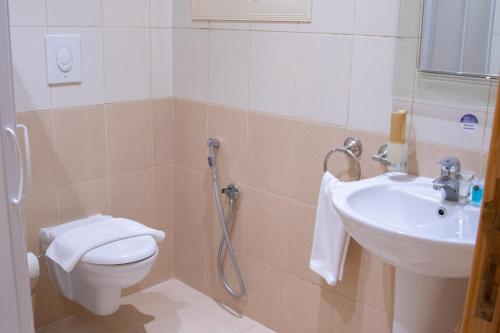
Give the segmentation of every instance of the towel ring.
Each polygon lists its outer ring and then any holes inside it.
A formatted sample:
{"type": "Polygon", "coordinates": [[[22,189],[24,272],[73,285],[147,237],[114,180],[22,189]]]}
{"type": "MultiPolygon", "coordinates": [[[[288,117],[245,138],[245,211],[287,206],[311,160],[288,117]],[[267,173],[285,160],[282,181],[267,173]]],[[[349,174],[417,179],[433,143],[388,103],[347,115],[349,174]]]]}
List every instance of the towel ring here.
{"type": "Polygon", "coordinates": [[[357,175],[356,180],[361,180],[361,165],[358,159],[362,152],[362,144],[359,138],[348,137],[344,142],[344,148],[337,148],[332,150],[325,156],[324,163],[324,172],[328,172],[328,163],[329,159],[333,154],[337,152],[341,152],[348,156],[351,160],[355,162],[357,169],[357,175]]]}

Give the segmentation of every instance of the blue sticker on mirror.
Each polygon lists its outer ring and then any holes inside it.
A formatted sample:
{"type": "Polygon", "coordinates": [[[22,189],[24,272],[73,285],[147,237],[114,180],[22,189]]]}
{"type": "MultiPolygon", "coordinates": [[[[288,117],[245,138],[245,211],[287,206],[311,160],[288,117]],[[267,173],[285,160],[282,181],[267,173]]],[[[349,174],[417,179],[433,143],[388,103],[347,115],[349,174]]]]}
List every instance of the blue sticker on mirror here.
{"type": "Polygon", "coordinates": [[[471,132],[475,131],[478,128],[479,124],[478,118],[475,115],[471,114],[467,114],[463,116],[460,118],[461,129],[467,132],[471,132]]]}

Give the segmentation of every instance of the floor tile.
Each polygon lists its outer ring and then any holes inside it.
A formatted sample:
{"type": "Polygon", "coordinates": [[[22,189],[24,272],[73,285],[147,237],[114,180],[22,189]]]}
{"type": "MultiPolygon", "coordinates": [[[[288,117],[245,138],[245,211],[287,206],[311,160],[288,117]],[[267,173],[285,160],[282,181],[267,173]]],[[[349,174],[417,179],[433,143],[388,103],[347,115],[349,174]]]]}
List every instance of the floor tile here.
{"type": "Polygon", "coordinates": [[[122,298],[119,310],[113,315],[106,317],[100,317],[86,312],[54,323],[39,329],[36,333],[172,333],[272,333],[273,331],[250,319],[219,304],[207,296],[175,279],[165,282],[126,297],[122,298]]]}

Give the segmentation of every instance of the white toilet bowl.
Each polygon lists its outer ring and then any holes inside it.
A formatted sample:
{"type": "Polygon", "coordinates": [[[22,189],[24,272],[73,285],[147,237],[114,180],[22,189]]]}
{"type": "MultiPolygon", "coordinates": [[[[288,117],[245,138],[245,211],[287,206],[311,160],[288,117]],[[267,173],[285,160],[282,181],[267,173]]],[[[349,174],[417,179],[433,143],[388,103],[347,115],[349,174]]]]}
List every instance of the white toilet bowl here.
{"type": "MultiPolygon", "coordinates": [[[[140,282],[148,273],[152,267],[158,255],[158,248],[156,240],[152,236],[147,235],[123,239],[92,249],[83,256],[73,270],[68,273],[48,257],[45,258],[51,280],[62,295],[68,299],[78,303],[91,312],[101,316],[110,315],[117,311],[120,305],[121,290],[140,282]]],[[[50,244],[50,240],[41,238],[42,247],[46,250],[50,244]]]]}

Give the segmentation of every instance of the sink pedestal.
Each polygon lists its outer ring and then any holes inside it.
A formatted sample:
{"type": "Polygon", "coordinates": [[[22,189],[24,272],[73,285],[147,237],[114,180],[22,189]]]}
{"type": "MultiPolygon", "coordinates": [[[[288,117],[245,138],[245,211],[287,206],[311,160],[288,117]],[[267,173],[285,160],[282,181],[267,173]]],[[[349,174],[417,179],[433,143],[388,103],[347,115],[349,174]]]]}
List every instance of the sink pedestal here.
{"type": "Polygon", "coordinates": [[[394,314],[393,328],[392,333],[427,333],[432,332],[449,333],[453,333],[461,318],[467,289],[467,278],[443,278],[427,276],[409,272],[396,267],[394,314]]]}

